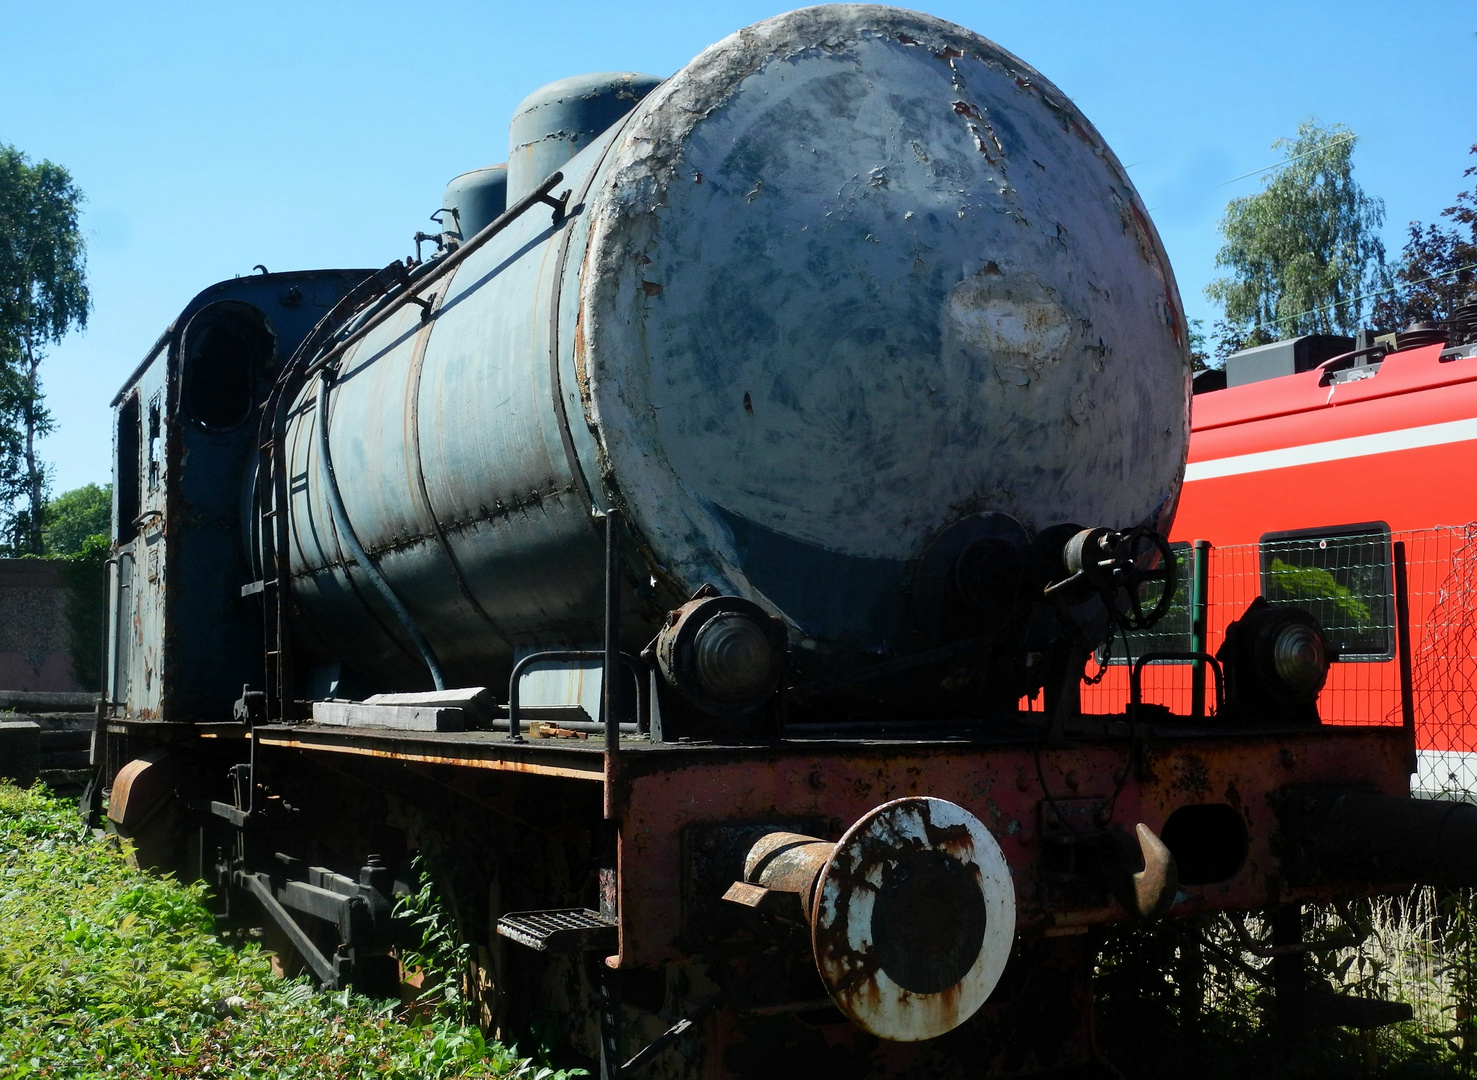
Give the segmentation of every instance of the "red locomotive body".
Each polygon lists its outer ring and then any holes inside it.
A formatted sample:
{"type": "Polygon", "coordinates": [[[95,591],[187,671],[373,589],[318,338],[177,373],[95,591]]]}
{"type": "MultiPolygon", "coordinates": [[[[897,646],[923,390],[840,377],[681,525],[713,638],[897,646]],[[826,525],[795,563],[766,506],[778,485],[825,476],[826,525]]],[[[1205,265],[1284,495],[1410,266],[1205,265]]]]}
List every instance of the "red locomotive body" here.
{"type": "MultiPolygon", "coordinates": [[[[1309,605],[1327,625],[1340,651],[1318,702],[1325,723],[1400,723],[1401,717],[1392,544],[1403,543],[1408,567],[1414,719],[1418,746],[1417,792],[1435,794],[1477,790],[1477,733],[1472,720],[1477,698],[1470,681],[1473,526],[1477,504],[1477,348],[1434,341],[1385,353],[1372,348],[1369,364],[1344,354],[1305,370],[1195,395],[1185,483],[1172,535],[1188,577],[1199,558],[1212,585],[1198,639],[1186,616],[1175,630],[1130,643],[1129,655],[1149,649],[1220,648],[1226,625],[1257,596],[1309,605]]],[[[1191,690],[1188,667],[1155,666],[1144,675],[1144,698],[1184,707],[1191,690]]],[[[1119,707],[1128,694],[1127,668],[1110,669],[1095,695],[1094,707],[1119,707]]]]}

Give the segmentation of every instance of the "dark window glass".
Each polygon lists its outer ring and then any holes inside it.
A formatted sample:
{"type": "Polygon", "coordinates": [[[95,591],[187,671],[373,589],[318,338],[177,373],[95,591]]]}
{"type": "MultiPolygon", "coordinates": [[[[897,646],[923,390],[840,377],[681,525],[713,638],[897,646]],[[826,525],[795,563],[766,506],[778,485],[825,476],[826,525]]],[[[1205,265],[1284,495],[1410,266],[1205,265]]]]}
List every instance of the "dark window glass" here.
{"type": "Polygon", "coordinates": [[[1268,602],[1297,605],[1314,615],[1343,660],[1379,660],[1393,657],[1391,548],[1388,527],[1380,523],[1265,535],[1260,541],[1261,589],[1268,602]]]}
{"type": "MultiPolygon", "coordinates": [[[[1188,652],[1193,648],[1190,603],[1191,552],[1189,543],[1178,543],[1170,546],[1176,558],[1176,582],[1175,593],[1167,611],[1151,629],[1128,634],[1125,641],[1115,641],[1110,662],[1125,663],[1151,652],[1188,652]]],[[[1152,583],[1144,589],[1143,604],[1146,611],[1152,609],[1159,595],[1158,583],[1152,583]]]]}
{"type": "Polygon", "coordinates": [[[136,535],[138,529],[133,523],[140,513],[141,447],[142,436],[139,398],[135,392],[129,396],[117,411],[117,426],[115,434],[115,494],[117,519],[115,523],[114,537],[116,542],[125,542],[136,535]]]}
{"type": "Polygon", "coordinates": [[[162,419],[162,405],[161,394],[156,393],[150,400],[148,412],[148,488],[152,491],[158,488],[163,454],[162,419]]]}

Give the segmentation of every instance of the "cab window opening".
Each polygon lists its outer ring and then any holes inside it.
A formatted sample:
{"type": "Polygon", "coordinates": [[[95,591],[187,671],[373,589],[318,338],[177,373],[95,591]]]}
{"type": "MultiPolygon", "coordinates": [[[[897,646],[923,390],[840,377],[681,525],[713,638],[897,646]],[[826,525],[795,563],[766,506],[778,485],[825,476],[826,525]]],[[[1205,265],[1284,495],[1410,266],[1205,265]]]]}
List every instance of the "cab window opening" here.
{"type": "Polygon", "coordinates": [[[271,369],[277,341],[261,313],[247,304],[224,302],[205,308],[195,315],[186,331],[182,369],[183,414],[208,430],[223,431],[238,427],[251,414],[259,381],[271,369]]]}
{"type": "Polygon", "coordinates": [[[136,392],[128,397],[118,411],[115,437],[116,517],[114,529],[114,541],[121,544],[133,538],[137,532],[136,520],[140,513],[141,494],[140,483],[142,434],[139,397],[136,392]]]}

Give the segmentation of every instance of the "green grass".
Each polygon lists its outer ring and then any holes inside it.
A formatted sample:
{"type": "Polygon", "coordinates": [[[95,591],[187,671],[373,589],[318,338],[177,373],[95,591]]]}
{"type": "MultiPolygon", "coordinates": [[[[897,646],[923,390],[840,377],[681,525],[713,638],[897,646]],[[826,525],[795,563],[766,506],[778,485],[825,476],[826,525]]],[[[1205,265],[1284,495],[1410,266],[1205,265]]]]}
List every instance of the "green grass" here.
{"type": "Polygon", "coordinates": [[[218,938],[200,886],[185,886],[132,869],[116,845],[84,830],[74,805],[43,791],[0,784],[0,1076],[61,1078],[126,1077],[416,1078],[503,1077],[550,1080],[567,1075],[535,1066],[452,1018],[434,1017],[409,1025],[396,1019],[397,1003],[379,1003],[347,993],[319,994],[305,981],[285,981],[272,975],[269,956],[253,945],[235,949],[218,938]]]}

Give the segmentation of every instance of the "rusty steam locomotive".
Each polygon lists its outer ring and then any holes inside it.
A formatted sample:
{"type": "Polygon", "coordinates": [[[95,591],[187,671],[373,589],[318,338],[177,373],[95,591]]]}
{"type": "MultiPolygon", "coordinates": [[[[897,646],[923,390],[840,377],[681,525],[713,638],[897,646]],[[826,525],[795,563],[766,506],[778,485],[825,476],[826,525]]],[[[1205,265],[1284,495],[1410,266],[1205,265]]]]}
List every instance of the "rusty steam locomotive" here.
{"type": "MultiPolygon", "coordinates": [[[[963,28],[888,7],[835,5],[780,15],[717,43],[668,80],[615,72],[560,81],[529,96],[511,121],[509,162],[452,181],[426,258],[369,270],[263,273],[214,284],[189,303],[114,399],[117,455],[108,665],[97,757],[110,817],[146,857],[213,881],[236,915],[271,923],[323,983],[387,992],[397,978],[390,898],[417,851],[437,871],[473,957],[487,1025],[513,1032],[548,1011],[604,1074],[738,1075],[947,1073],[946,1061],[1019,1073],[1086,1054],[1093,928],[1124,920],[1297,903],[1436,872],[1434,857],[1369,864],[1382,836],[1423,808],[1406,799],[1413,745],[1406,727],[1324,727],[1314,705],[1332,656],[1314,620],[1294,609],[1256,607],[1222,656],[1194,658],[1215,679],[1217,707],[1181,717],[1142,703],[1119,715],[1084,715],[1079,688],[1095,651],[1156,621],[1177,587],[1167,547],[1188,441],[1189,371],[1183,311],[1162,245],[1123,167],[1071,101],[1021,60],[963,28]]],[[[1473,872],[1465,855],[1441,864],[1456,879],[1473,872]]]]}

